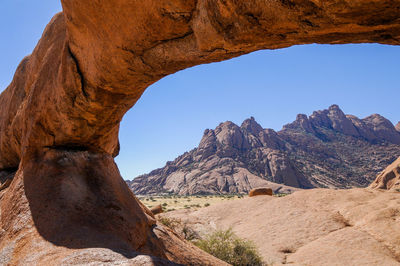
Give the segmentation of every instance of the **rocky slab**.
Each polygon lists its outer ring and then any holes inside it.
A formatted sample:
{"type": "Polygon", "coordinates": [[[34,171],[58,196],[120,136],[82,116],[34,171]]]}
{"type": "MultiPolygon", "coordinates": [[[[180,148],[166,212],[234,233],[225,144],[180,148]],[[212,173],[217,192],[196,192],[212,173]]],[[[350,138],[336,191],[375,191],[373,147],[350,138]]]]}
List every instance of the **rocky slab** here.
{"type": "Polygon", "coordinates": [[[195,211],[191,210],[178,210],[162,214],[165,217],[179,219],[202,236],[218,229],[226,230],[230,228],[240,237],[253,241],[266,262],[275,265],[289,264],[304,265],[400,265],[400,230],[399,226],[400,212],[400,192],[393,192],[375,191],[367,189],[335,190],[318,189],[298,191],[286,197],[259,196],[231,201],[217,204],[195,211]]]}

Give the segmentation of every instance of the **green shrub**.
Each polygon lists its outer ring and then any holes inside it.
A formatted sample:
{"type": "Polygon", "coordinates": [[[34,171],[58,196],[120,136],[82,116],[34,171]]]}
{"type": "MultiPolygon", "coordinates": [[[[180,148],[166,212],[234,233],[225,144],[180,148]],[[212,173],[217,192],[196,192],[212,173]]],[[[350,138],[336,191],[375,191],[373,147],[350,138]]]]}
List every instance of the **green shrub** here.
{"type": "Polygon", "coordinates": [[[194,239],[199,239],[199,236],[197,232],[190,227],[185,223],[182,229],[182,233],[183,233],[185,239],[189,241],[196,240],[194,239]]]}
{"type": "Polygon", "coordinates": [[[286,193],[277,193],[279,194],[274,194],[275,197],[284,197],[291,194],[286,193]]]}
{"type": "Polygon", "coordinates": [[[206,203],[205,202],[204,207],[206,207],[210,206],[210,203],[206,203]]]}
{"type": "Polygon", "coordinates": [[[160,219],[159,217],[159,222],[173,230],[174,230],[179,226],[180,226],[182,222],[178,219],[165,217],[161,217],[160,219]]]}
{"type": "Polygon", "coordinates": [[[262,259],[259,254],[257,250],[252,242],[247,240],[241,239],[234,234],[231,229],[225,231],[221,230],[215,232],[205,237],[204,239],[194,242],[198,247],[210,254],[226,262],[235,266],[245,266],[250,265],[254,266],[263,265],[262,259]]]}

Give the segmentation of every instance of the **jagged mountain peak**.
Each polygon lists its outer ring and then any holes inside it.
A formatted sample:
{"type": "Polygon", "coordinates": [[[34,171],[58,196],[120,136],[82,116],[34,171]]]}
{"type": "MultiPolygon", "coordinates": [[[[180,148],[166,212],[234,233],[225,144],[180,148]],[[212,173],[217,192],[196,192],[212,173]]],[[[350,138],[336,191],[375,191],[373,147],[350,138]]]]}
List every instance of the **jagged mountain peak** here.
{"type": "Polygon", "coordinates": [[[329,130],[332,129],[337,132],[347,135],[365,139],[373,142],[380,141],[384,141],[396,144],[400,144],[400,121],[396,129],[394,126],[388,119],[378,114],[374,114],[362,119],[359,118],[353,115],[347,115],[342,111],[338,105],[334,104],[327,109],[315,111],[308,118],[306,115],[302,114],[297,115],[296,120],[293,122],[284,126],[282,130],[299,130],[319,136],[322,136],[321,129],[324,128],[329,130]]]}
{"type": "Polygon", "coordinates": [[[321,127],[330,128],[347,135],[356,136],[360,136],[350,119],[348,119],[344,113],[337,104],[333,104],[328,109],[320,111],[316,111],[311,115],[309,119],[313,127],[321,127]]]}
{"type": "MultiPolygon", "coordinates": [[[[182,194],[246,192],[250,189],[261,184],[272,186],[279,190],[281,186],[270,182],[303,188],[318,187],[336,187],[343,188],[355,186],[367,186],[384,167],[400,155],[400,134],[390,121],[379,115],[372,115],[366,118],[362,119],[352,115],[345,115],[338,105],[332,105],[328,109],[316,111],[310,116],[299,114],[294,122],[284,126],[281,131],[276,132],[272,129],[265,129],[252,117],[244,120],[240,127],[231,121],[227,121],[218,125],[215,129],[209,129],[205,130],[199,146],[181,156],[161,169],[154,170],[150,174],[139,177],[129,184],[136,194],[150,193],[171,192],[182,194]],[[341,169],[340,174],[336,169],[341,169]]],[[[294,188],[281,187],[288,191],[294,188]]]]}
{"type": "Polygon", "coordinates": [[[309,133],[315,133],[315,132],[311,123],[307,115],[303,114],[298,114],[295,121],[289,124],[283,126],[283,129],[299,129],[309,133]]]}
{"type": "Polygon", "coordinates": [[[361,119],[365,122],[369,122],[373,125],[384,125],[388,127],[389,127],[393,126],[392,122],[381,115],[379,114],[373,114],[369,116],[363,119],[361,119]]]}
{"type": "Polygon", "coordinates": [[[343,112],[339,106],[340,105],[334,104],[333,104],[327,109],[330,111],[338,111],[343,113],[343,112]]]}
{"type": "Polygon", "coordinates": [[[261,125],[257,122],[256,121],[254,117],[250,117],[249,119],[244,120],[241,126],[241,128],[247,131],[248,132],[253,134],[257,136],[263,129],[261,125]]]}
{"type": "Polygon", "coordinates": [[[219,128],[225,128],[238,127],[238,125],[237,125],[231,121],[226,121],[221,123],[216,127],[215,131],[216,130],[219,128]]]}
{"type": "Polygon", "coordinates": [[[362,119],[362,121],[368,128],[374,132],[375,136],[378,139],[382,139],[391,142],[391,143],[400,144],[400,133],[396,129],[392,122],[384,117],[378,114],[374,114],[362,119]]]}

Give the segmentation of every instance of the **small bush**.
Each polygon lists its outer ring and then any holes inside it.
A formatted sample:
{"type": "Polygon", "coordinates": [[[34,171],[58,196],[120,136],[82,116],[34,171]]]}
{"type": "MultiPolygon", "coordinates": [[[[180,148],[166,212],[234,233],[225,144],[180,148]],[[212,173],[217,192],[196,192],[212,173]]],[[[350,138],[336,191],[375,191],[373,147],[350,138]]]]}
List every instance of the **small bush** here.
{"type": "Polygon", "coordinates": [[[285,248],[281,248],[279,251],[286,254],[290,254],[295,252],[294,249],[290,248],[291,247],[287,247],[285,248]]]}
{"type": "Polygon", "coordinates": [[[182,233],[183,233],[185,239],[189,241],[196,240],[194,239],[199,239],[199,236],[197,232],[190,227],[185,223],[182,229],[182,233]]]}
{"type": "Polygon", "coordinates": [[[205,202],[204,207],[206,207],[210,206],[210,203],[206,203],[205,202]]]}
{"type": "Polygon", "coordinates": [[[226,262],[235,266],[240,266],[255,265],[253,266],[263,265],[262,259],[258,253],[253,243],[249,241],[241,239],[234,234],[231,229],[224,231],[220,230],[213,233],[207,236],[203,239],[195,242],[196,245],[208,253],[226,262]]]}
{"type": "Polygon", "coordinates": [[[274,194],[275,197],[284,197],[291,194],[286,193],[277,193],[279,194],[274,194]]]}
{"type": "Polygon", "coordinates": [[[162,206],[164,206],[164,207],[168,205],[167,203],[163,203],[162,206]]]}
{"type": "Polygon", "coordinates": [[[174,230],[182,223],[181,220],[173,218],[164,217],[160,217],[162,218],[159,218],[159,222],[171,229],[174,230]]]}

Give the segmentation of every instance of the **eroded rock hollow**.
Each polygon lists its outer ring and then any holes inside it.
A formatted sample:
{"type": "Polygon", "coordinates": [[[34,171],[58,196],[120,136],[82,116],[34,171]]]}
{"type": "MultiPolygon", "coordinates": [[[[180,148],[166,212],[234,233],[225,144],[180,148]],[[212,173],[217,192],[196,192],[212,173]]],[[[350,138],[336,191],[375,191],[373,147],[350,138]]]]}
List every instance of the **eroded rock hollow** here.
{"type": "Polygon", "coordinates": [[[2,186],[0,207],[1,211],[0,261],[11,264],[72,262],[79,263],[112,261],[163,264],[174,263],[197,264],[219,264],[220,262],[179,239],[171,232],[156,223],[153,216],[133,195],[122,180],[113,159],[119,153],[118,134],[119,124],[125,112],[133,106],[147,87],[167,75],[198,64],[220,61],[261,49],[276,49],[298,44],[319,43],[364,43],[369,42],[400,45],[400,0],[331,0],[327,1],[307,0],[278,1],[198,0],[130,0],[96,1],[62,0],[63,12],[52,18],[34,52],[22,61],[11,84],[0,96],[0,163],[2,186]]]}

